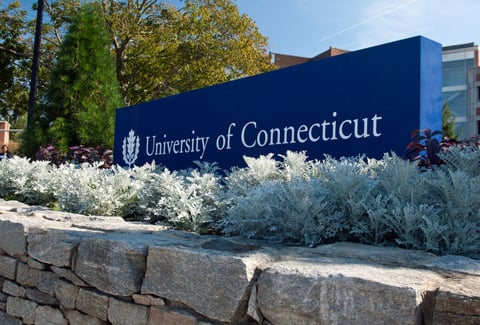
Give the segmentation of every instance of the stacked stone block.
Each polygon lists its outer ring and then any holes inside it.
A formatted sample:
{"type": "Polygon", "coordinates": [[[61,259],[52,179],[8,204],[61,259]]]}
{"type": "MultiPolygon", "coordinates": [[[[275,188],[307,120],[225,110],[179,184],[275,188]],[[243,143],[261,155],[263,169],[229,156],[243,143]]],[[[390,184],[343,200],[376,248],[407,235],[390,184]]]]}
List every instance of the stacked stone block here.
{"type": "Polygon", "coordinates": [[[480,261],[459,256],[439,257],[424,252],[342,243],[311,248],[276,246],[242,239],[205,236],[169,230],[156,226],[127,223],[122,218],[76,215],[0,200],[0,324],[217,324],[480,324],[480,261]]]}

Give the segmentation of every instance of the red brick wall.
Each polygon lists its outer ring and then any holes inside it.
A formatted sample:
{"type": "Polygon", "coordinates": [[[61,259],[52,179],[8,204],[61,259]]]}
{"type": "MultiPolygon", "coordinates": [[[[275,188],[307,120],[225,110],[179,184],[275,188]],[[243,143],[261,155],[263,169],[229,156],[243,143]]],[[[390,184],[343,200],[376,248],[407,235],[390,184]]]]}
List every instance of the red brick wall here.
{"type": "Polygon", "coordinates": [[[9,140],[9,132],[3,132],[3,130],[8,130],[10,129],[10,125],[8,122],[4,121],[0,121],[0,146],[4,144],[7,144],[8,146],[9,140]]]}
{"type": "Polygon", "coordinates": [[[280,68],[284,68],[308,62],[310,59],[308,58],[295,56],[280,54],[275,54],[274,57],[274,65],[275,65],[280,68]]]}

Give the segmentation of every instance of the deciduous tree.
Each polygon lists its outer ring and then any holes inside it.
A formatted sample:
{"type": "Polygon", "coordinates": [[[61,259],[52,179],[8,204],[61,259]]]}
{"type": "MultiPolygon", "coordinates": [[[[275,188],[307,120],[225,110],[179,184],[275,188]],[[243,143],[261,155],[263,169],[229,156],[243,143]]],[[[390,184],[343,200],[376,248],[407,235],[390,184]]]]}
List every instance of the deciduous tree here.
{"type": "MultiPolygon", "coordinates": [[[[98,0],[101,5],[101,12],[109,28],[112,45],[112,54],[115,58],[117,79],[120,83],[123,97],[127,104],[134,104],[203,87],[265,72],[273,69],[267,48],[269,40],[260,33],[254,21],[246,15],[240,13],[233,0],[182,0],[179,9],[167,1],[155,0],[98,0]]],[[[46,28],[49,32],[46,41],[50,47],[60,43],[62,33],[71,16],[78,10],[79,0],[59,0],[47,5],[47,11],[52,19],[46,28]]]]}
{"type": "Polygon", "coordinates": [[[259,31],[254,21],[247,16],[240,14],[235,4],[230,0],[184,0],[180,9],[156,0],[130,1],[125,3],[113,0],[102,0],[103,12],[110,28],[113,40],[117,69],[117,75],[122,87],[122,93],[127,103],[133,104],[216,84],[272,70],[267,49],[268,41],[259,31]]]}
{"type": "Polygon", "coordinates": [[[26,112],[28,97],[29,76],[30,69],[29,65],[31,61],[31,48],[29,48],[31,40],[27,37],[28,31],[28,24],[25,10],[21,10],[19,1],[14,1],[7,6],[0,10],[0,119],[8,120],[13,124],[17,123],[26,112]]]}

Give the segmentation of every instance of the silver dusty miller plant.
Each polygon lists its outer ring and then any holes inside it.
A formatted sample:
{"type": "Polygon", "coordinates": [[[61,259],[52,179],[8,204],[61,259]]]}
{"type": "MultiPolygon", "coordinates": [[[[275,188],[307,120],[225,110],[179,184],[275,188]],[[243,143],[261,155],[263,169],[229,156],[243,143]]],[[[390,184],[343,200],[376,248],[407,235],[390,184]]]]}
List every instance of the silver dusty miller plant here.
{"type": "Polygon", "coordinates": [[[173,172],[150,165],[136,167],[132,164],[138,152],[138,138],[132,131],[124,141],[123,150],[131,168],[125,169],[117,167],[108,170],[100,169],[95,165],[70,165],[52,166],[44,162],[31,162],[24,158],[15,158],[0,162],[0,197],[21,200],[31,204],[42,204],[72,212],[90,215],[120,215],[132,220],[164,224],[179,229],[209,233],[222,231],[226,235],[241,235],[278,242],[311,246],[340,240],[427,250],[439,254],[458,254],[477,256],[480,249],[480,193],[479,149],[474,147],[460,150],[450,149],[442,153],[443,165],[431,170],[419,170],[417,165],[392,154],[385,154],[382,159],[368,159],[362,156],[338,159],[326,156],[322,161],[309,161],[305,153],[288,152],[278,160],[272,155],[245,158],[247,166],[222,173],[215,164],[201,164],[195,169],[173,172]]]}
{"type": "Polygon", "coordinates": [[[55,186],[56,175],[54,169],[48,162],[40,161],[31,162],[25,158],[15,157],[11,159],[0,161],[0,197],[11,197],[29,204],[42,205],[49,205],[54,200],[53,193],[55,186]]]}
{"type": "Polygon", "coordinates": [[[209,165],[205,165],[198,169],[194,169],[186,171],[172,172],[167,169],[150,174],[149,179],[145,179],[144,185],[142,189],[138,191],[138,212],[143,215],[143,220],[153,223],[172,225],[176,228],[186,230],[193,230],[197,232],[205,232],[219,219],[224,215],[225,206],[223,198],[222,187],[220,183],[220,176],[215,173],[215,168],[209,165]]]}
{"type": "Polygon", "coordinates": [[[252,189],[243,196],[232,198],[233,204],[228,212],[228,216],[221,221],[223,232],[228,235],[243,235],[253,238],[267,239],[272,241],[293,244],[300,244],[313,246],[334,237],[342,230],[344,217],[343,211],[336,211],[331,206],[331,202],[328,191],[316,180],[293,179],[288,182],[280,180],[267,181],[252,189]]]}

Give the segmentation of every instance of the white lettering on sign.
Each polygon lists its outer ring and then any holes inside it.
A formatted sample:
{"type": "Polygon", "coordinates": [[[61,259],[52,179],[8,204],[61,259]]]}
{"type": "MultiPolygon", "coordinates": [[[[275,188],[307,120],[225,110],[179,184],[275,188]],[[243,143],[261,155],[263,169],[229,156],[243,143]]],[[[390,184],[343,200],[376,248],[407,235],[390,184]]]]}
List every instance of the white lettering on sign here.
{"type": "MultiPolygon", "coordinates": [[[[282,128],[259,129],[256,121],[250,121],[244,124],[241,130],[241,142],[244,147],[249,148],[300,143],[311,142],[340,140],[349,140],[352,136],[357,139],[382,136],[377,123],[383,118],[375,114],[372,118],[348,119],[341,121],[328,121],[324,120],[321,124],[317,122],[310,125],[302,124],[296,128],[293,126],[286,126],[282,128]]],[[[337,113],[333,112],[332,116],[336,117],[337,113]]]]}
{"type": "MultiPolygon", "coordinates": [[[[167,135],[165,134],[163,135],[164,141],[158,141],[156,135],[146,137],[146,154],[149,156],[156,155],[154,156],[163,155],[197,153],[201,152],[200,159],[203,159],[205,152],[208,143],[209,137],[202,137],[198,136],[190,138],[182,139],[171,140],[167,140],[167,135]]],[[[192,135],[195,135],[195,130],[192,130],[192,135]]]]}
{"type": "MultiPolygon", "coordinates": [[[[293,144],[301,144],[309,142],[313,143],[339,140],[362,139],[373,137],[380,137],[382,134],[379,127],[379,122],[383,118],[377,114],[367,117],[337,120],[337,112],[333,112],[331,116],[335,119],[329,121],[315,122],[311,124],[302,124],[298,126],[290,125],[266,129],[262,128],[256,121],[247,121],[240,129],[240,143],[246,148],[262,147],[293,144]]],[[[163,135],[163,139],[155,135],[145,137],[146,145],[144,146],[148,156],[153,156],[187,154],[198,153],[200,160],[204,159],[210,137],[208,136],[197,136],[195,130],[191,131],[192,136],[180,139],[168,139],[167,133],[163,135]]],[[[216,137],[215,148],[219,151],[232,149],[232,139],[235,135],[234,130],[238,124],[231,122],[227,128],[226,134],[221,134],[216,137]]]]}

